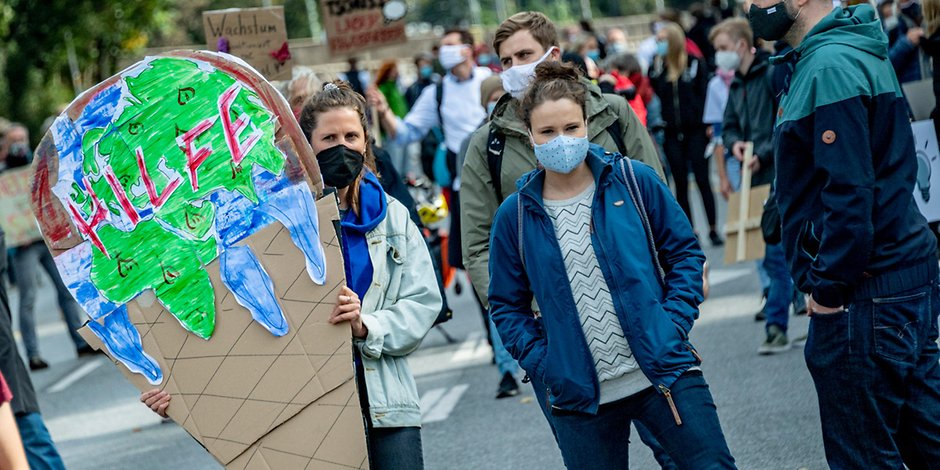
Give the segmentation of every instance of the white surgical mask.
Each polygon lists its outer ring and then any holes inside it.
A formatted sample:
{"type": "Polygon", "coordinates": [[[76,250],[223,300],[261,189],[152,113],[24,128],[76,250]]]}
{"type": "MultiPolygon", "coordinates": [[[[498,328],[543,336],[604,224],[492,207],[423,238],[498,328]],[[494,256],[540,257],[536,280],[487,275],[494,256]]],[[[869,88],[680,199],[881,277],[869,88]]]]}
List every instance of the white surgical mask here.
{"type": "Polygon", "coordinates": [[[899,21],[897,16],[893,16],[885,18],[884,23],[885,29],[888,33],[889,32],[898,26],[899,21]]]}
{"type": "Polygon", "coordinates": [[[464,57],[463,52],[467,46],[463,45],[446,45],[440,47],[439,54],[439,60],[442,66],[448,71],[466,61],[466,57],[464,57]]]}
{"type": "Polygon", "coordinates": [[[500,74],[504,90],[516,99],[521,99],[525,91],[531,83],[535,75],[535,70],[536,66],[545,61],[555,48],[553,45],[539,60],[528,64],[516,65],[504,71],[500,74]]]}
{"type": "Polygon", "coordinates": [[[586,159],[590,144],[587,137],[576,137],[560,135],[543,144],[533,144],[535,154],[538,161],[545,169],[558,173],[569,174],[586,159]]]}
{"type": "Polygon", "coordinates": [[[488,115],[492,115],[495,109],[497,102],[489,102],[487,105],[487,113],[488,115]]]}
{"type": "Polygon", "coordinates": [[[717,68],[726,71],[734,71],[738,69],[741,63],[741,58],[736,51],[717,51],[715,55],[715,64],[717,68]]]}

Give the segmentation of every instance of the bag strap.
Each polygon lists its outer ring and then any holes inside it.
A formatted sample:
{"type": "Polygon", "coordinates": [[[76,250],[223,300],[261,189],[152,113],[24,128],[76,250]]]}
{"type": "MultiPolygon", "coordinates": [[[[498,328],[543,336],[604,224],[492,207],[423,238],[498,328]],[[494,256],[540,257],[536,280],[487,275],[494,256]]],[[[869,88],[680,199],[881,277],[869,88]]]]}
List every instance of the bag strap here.
{"type": "Polygon", "coordinates": [[[652,255],[659,277],[660,282],[665,286],[665,272],[661,264],[645,205],[643,202],[633,167],[632,162],[629,158],[621,158],[619,163],[622,174],[627,184],[630,196],[643,224],[647,236],[648,246],[651,251],[652,255]],[[628,177],[626,167],[630,168],[628,177]]]}
{"type": "Polygon", "coordinates": [[[501,166],[506,137],[504,133],[498,130],[491,124],[489,129],[487,153],[487,160],[489,172],[496,196],[499,205],[503,202],[501,174],[501,166]]]}
{"type": "Polygon", "coordinates": [[[442,131],[444,126],[442,114],[442,108],[444,88],[444,82],[442,78],[441,81],[436,84],[436,96],[437,112],[439,121],[439,125],[442,131]]]}

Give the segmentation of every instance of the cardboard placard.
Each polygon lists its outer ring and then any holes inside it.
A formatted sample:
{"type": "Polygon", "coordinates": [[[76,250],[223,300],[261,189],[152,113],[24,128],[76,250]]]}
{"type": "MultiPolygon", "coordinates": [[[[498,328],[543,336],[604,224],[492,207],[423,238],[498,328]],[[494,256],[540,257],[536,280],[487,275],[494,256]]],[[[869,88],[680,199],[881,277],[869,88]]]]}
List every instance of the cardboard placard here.
{"type": "Polygon", "coordinates": [[[749,260],[758,260],[764,258],[766,245],[764,241],[760,223],[763,212],[763,203],[768,199],[770,191],[770,185],[764,185],[751,188],[748,193],[744,194],[740,191],[733,193],[729,196],[727,223],[725,231],[726,238],[725,243],[725,256],[724,263],[728,265],[749,260]],[[741,197],[748,197],[747,215],[742,220],[741,213],[741,197]],[[743,238],[739,235],[742,221],[744,222],[743,238]],[[739,252],[739,240],[744,241],[739,252]]]}
{"type": "Polygon", "coordinates": [[[42,236],[30,206],[30,182],[32,171],[27,167],[9,170],[0,174],[0,225],[5,233],[6,245],[11,248],[28,244],[41,240],[42,236]]]}
{"type": "Polygon", "coordinates": [[[354,375],[349,325],[329,325],[328,319],[344,279],[343,262],[333,223],[339,217],[335,198],[322,196],[322,182],[315,158],[284,98],[252,68],[233,56],[207,52],[178,51],[147,58],[82,94],[57,118],[37,150],[31,191],[33,208],[65,285],[92,320],[79,332],[93,347],[105,351],[140,391],[160,388],[174,397],[166,412],[227,468],[365,468],[367,464],[365,436],[354,375]]]}
{"type": "Polygon", "coordinates": [[[289,53],[287,33],[283,6],[274,7],[216,10],[203,12],[203,22],[208,50],[228,53],[244,60],[258,70],[267,80],[290,80],[292,76],[292,60],[289,53]]]}
{"type": "Polygon", "coordinates": [[[343,0],[328,0],[320,2],[322,19],[326,31],[331,55],[345,55],[360,51],[407,41],[404,18],[408,7],[403,0],[365,0],[361,1],[343,0]]]}
{"type": "Polygon", "coordinates": [[[916,154],[917,170],[914,192],[914,198],[921,212],[930,223],[940,220],[940,174],[940,154],[933,120],[925,120],[912,123],[916,154]]]}

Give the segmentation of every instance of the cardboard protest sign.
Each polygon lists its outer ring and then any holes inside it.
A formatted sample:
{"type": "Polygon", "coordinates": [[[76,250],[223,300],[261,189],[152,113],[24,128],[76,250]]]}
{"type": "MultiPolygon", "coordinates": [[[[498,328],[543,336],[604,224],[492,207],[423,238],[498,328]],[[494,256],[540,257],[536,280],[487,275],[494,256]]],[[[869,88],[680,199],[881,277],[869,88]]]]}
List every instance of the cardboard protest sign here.
{"type": "Polygon", "coordinates": [[[175,52],[145,59],[79,96],[56,121],[37,149],[32,205],[65,284],[92,319],[80,333],[94,346],[106,351],[139,390],[159,387],[174,397],[167,412],[227,468],[360,468],[366,465],[365,436],[355,383],[349,327],[329,325],[327,320],[343,280],[342,258],[331,222],[339,216],[334,198],[316,199],[323,187],[316,162],[285,100],[251,67],[230,55],[204,52],[175,52]]]}
{"type": "Polygon", "coordinates": [[[917,172],[914,197],[919,209],[929,223],[940,220],[940,181],[936,180],[940,172],[940,154],[933,120],[925,120],[912,123],[915,144],[917,167],[917,172]]]}
{"type": "Polygon", "coordinates": [[[216,10],[203,12],[203,22],[207,45],[207,49],[231,54],[245,60],[269,80],[290,80],[292,76],[292,61],[288,45],[283,6],[274,7],[216,10]]]}
{"type": "MultiPolygon", "coordinates": [[[[724,264],[731,264],[751,260],[763,259],[766,248],[760,223],[763,212],[764,203],[769,197],[770,185],[764,185],[755,187],[751,186],[752,171],[748,165],[742,165],[741,190],[731,194],[728,203],[727,223],[725,229],[726,240],[724,264]]],[[[753,157],[753,143],[747,141],[745,150],[744,161],[749,162],[753,157]]]]}
{"type": "Polygon", "coordinates": [[[330,52],[334,55],[341,55],[407,41],[404,18],[407,12],[407,6],[403,0],[326,0],[321,2],[322,19],[327,35],[330,52]]]}
{"type": "Polygon", "coordinates": [[[30,206],[30,187],[31,171],[28,167],[0,172],[0,227],[5,233],[7,247],[14,247],[21,246],[41,240],[42,236],[37,225],[30,206]]]}

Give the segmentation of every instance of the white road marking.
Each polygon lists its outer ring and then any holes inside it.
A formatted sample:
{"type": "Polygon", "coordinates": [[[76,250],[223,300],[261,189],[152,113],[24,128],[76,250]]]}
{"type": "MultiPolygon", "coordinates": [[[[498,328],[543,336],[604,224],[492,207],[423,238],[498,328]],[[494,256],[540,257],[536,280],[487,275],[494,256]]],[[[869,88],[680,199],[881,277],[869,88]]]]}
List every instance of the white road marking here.
{"type": "Polygon", "coordinates": [[[443,396],[446,392],[448,388],[436,388],[429,390],[422,395],[419,400],[419,405],[423,415],[425,415],[443,396]]]}
{"type": "Polygon", "coordinates": [[[56,443],[62,443],[75,440],[85,440],[99,436],[105,436],[109,434],[126,432],[161,423],[163,419],[147,407],[135,399],[107,406],[102,406],[92,410],[76,413],[66,414],[52,418],[45,418],[46,424],[56,443]]]}
{"type": "Polygon", "coordinates": [[[102,365],[105,361],[99,358],[84,364],[58,381],[56,382],[47,389],[47,393],[58,393],[65,390],[73,384],[86,376],[102,365]]]}
{"type": "Polygon", "coordinates": [[[756,273],[752,266],[746,268],[742,267],[740,268],[731,268],[717,269],[710,272],[709,277],[709,282],[710,286],[716,286],[744,277],[751,275],[756,273]]]}
{"type": "MultiPolygon", "coordinates": [[[[451,388],[425,413],[423,413],[422,424],[444,421],[448,418],[462,396],[470,386],[467,384],[460,384],[451,388]]],[[[433,390],[427,393],[429,393],[437,390],[433,390]]]]}

